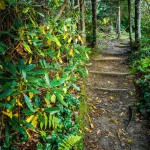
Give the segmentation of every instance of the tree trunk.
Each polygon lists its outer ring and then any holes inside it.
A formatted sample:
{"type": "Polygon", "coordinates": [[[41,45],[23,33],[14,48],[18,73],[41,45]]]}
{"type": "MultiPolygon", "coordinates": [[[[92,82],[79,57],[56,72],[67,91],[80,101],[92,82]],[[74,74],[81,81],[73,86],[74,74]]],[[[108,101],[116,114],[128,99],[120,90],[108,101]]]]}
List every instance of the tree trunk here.
{"type": "Polygon", "coordinates": [[[80,15],[81,13],[80,18],[80,24],[82,36],[83,44],[84,46],[86,43],[86,38],[85,25],[85,13],[84,0],[80,0],[80,15]]]}
{"type": "Polygon", "coordinates": [[[65,0],[58,13],[54,20],[55,20],[56,23],[57,21],[61,16],[66,7],[68,3],[68,0],[65,0]]]}
{"type": "Polygon", "coordinates": [[[135,0],[135,41],[137,49],[141,48],[140,47],[141,32],[141,0],[135,0]]]}
{"type": "Polygon", "coordinates": [[[121,28],[121,18],[120,5],[120,0],[119,0],[118,5],[118,9],[117,18],[117,22],[116,29],[117,39],[120,39],[120,35],[121,31],[120,32],[121,28]]]}
{"type": "MultiPolygon", "coordinates": [[[[80,7],[79,0],[74,0],[74,7],[76,7],[78,8],[74,11],[79,12],[80,11],[80,7]]],[[[77,19],[77,28],[80,32],[81,30],[79,20],[79,16],[77,19]]]]}
{"type": "Polygon", "coordinates": [[[132,48],[132,21],[131,8],[131,0],[128,0],[128,11],[129,25],[129,30],[130,44],[130,48],[132,48]]]}
{"type": "Polygon", "coordinates": [[[97,48],[97,17],[96,13],[97,5],[97,0],[91,0],[92,4],[92,23],[93,33],[92,46],[93,48],[97,48]]]}
{"type": "Polygon", "coordinates": [[[109,0],[110,10],[110,33],[113,33],[113,17],[112,12],[113,14],[112,9],[112,4],[111,0],[109,0]]]}

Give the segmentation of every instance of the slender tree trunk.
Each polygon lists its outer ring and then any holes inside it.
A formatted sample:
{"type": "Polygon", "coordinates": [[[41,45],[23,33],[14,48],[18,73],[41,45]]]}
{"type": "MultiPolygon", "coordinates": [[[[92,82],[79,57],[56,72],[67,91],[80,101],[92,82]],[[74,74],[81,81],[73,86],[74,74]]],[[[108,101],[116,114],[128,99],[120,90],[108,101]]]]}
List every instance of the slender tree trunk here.
{"type": "MultiPolygon", "coordinates": [[[[76,7],[77,6],[76,12],[79,12],[80,11],[80,7],[79,0],[74,0],[74,6],[76,7]]],[[[77,24],[77,28],[80,32],[81,30],[79,21],[79,17],[76,19],[78,19],[77,22],[78,22],[77,24]]]]}
{"type": "Polygon", "coordinates": [[[93,48],[96,48],[97,46],[97,17],[96,13],[97,5],[97,0],[91,0],[92,4],[92,21],[93,35],[92,44],[93,48]]]}
{"type": "Polygon", "coordinates": [[[121,27],[121,17],[120,4],[120,0],[119,0],[118,5],[118,9],[117,18],[118,16],[117,20],[116,31],[117,35],[117,39],[120,39],[121,27]]]}
{"type": "Polygon", "coordinates": [[[80,15],[81,13],[80,18],[80,23],[82,35],[83,45],[87,44],[86,43],[86,38],[85,25],[85,13],[84,0],[80,0],[80,15]]]}
{"type": "Polygon", "coordinates": [[[141,32],[141,0],[135,0],[135,41],[137,49],[141,48],[140,47],[141,32]]]}
{"type": "Polygon", "coordinates": [[[132,48],[132,21],[131,8],[131,0],[128,0],[128,10],[129,24],[129,30],[130,44],[130,48],[132,48]]]}
{"type": "Polygon", "coordinates": [[[110,33],[114,32],[113,31],[113,17],[112,12],[113,14],[112,9],[112,5],[111,7],[112,3],[111,0],[109,0],[110,8],[110,33]]]}
{"type": "Polygon", "coordinates": [[[54,20],[55,20],[55,22],[60,18],[63,12],[68,4],[68,0],[65,0],[58,13],[54,20]]]}

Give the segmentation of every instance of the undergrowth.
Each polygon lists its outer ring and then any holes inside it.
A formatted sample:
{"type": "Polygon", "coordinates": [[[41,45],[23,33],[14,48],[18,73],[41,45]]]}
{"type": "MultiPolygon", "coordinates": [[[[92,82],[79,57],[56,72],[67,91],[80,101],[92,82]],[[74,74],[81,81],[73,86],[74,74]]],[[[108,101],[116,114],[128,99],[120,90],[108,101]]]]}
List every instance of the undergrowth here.
{"type": "Polygon", "coordinates": [[[143,38],[141,41],[141,48],[140,50],[133,53],[131,57],[131,61],[130,65],[131,67],[131,72],[132,74],[136,74],[137,79],[136,77],[137,92],[140,98],[138,102],[137,103],[137,107],[142,110],[146,111],[146,113],[150,115],[150,45],[149,47],[150,39],[148,38],[143,38]]]}
{"type": "Polygon", "coordinates": [[[23,147],[41,150],[59,150],[63,149],[67,150],[74,149],[82,149],[80,144],[78,144],[81,140],[83,135],[80,131],[80,124],[77,113],[80,113],[83,103],[83,98],[81,92],[82,79],[85,78],[88,72],[86,68],[86,64],[88,60],[89,49],[85,47],[76,26],[78,16],[73,12],[67,14],[67,18],[64,13],[62,18],[57,21],[56,22],[54,17],[62,3],[52,2],[46,1],[43,3],[31,1],[18,1],[13,0],[5,2],[0,0],[0,3],[3,7],[0,15],[3,19],[2,25],[0,27],[1,30],[0,35],[0,54],[1,58],[0,63],[0,132],[0,149],[8,149],[13,150],[22,149],[23,147]],[[6,22],[10,22],[8,26],[5,26],[6,22]]]}

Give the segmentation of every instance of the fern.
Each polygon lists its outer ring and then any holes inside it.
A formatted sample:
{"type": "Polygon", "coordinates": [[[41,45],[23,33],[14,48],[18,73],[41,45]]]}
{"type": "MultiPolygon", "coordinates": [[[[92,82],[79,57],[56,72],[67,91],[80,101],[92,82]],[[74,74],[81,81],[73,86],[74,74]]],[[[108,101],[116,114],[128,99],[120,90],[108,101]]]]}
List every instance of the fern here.
{"type": "Polygon", "coordinates": [[[81,140],[81,136],[75,135],[77,136],[73,135],[70,135],[67,139],[63,140],[61,144],[60,142],[60,145],[58,149],[59,150],[71,150],[75,145],[75,144],[81,140]]]}

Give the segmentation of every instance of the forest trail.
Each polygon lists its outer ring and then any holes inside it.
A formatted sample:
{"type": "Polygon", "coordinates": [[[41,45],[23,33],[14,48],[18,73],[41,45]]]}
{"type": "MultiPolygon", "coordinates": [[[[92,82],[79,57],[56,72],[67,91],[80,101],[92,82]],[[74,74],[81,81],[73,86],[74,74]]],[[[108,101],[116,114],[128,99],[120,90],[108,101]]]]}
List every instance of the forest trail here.
{"type": "Polygon", "coordinates": [[[128,61],[128,53],[129,49],[128,45],[121,42],[115,39],[116,40],[106,40],[104,44],[109,45],[103,52],[99,53],[97,52],[90,60],[89,73],[89,77],[87,83],[87,94],[89,98],[91,124],[90,122],[89,128],[87,128],[88,134],[85,140],[85,146],[84,150],[149,150],[149,143],[148,136],[150,133],[147,128],[147,122],[145,118],[138,112],[135,106],[136,100],[135,88],[133,82],[134,76],[129,74],[128,61]]]}

